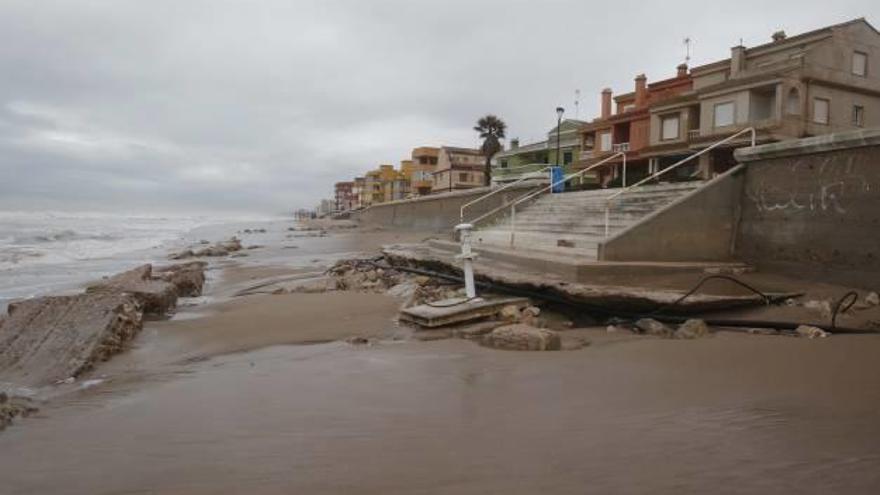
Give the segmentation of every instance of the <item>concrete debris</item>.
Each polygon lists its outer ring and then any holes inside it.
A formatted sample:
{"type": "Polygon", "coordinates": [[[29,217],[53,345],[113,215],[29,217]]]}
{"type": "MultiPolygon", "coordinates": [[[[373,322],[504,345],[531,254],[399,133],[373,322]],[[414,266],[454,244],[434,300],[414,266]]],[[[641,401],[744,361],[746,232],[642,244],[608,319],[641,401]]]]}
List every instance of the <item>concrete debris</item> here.
{"type": "Polygon", "coordinates": [[[367,345],[371,344],[370,339],[360,336],[352,336],[345,339],[345,342],[352,345],[367,345]]]}
{"type": "Polygon", "coordinates": [[[481,343],[486,346],[498,349],[528,351],[548,351],[561,350],[562,346],[560,336],[555,332],[550,330],[538,328],[522,324],[515,324],[499,327],[483,337],[481,343]]]}
{"type": "Polygon", "coordinates": [[[139,299],[128,293],[98,291],[78,295],[42,297],[9,304],[8,316],[0,330],[0,380],[24,386],[46,385],[78,375],[126,348],[127,344],[142,328],[142,307],[139,299]]]}
{"type": "Polygon", "coordinates": [[[521,314],[520,308],[515,305],[507,305],[502,308],[499,314],[499,318],[504,321],[510,323],[520,322],[521,314]]]}
{"type": "Polygon", "coordinates": [[[0,392],[0,431],[3,431],[7,426],[11,424],[16,417],[26,417],[38,411],[38,408],[34,406],[32,401],[27,398],[15,396],[11,397],[4,392],[0,392]]]}
{"type": "Polygon", "coordinates": [[[86,293],[128,293],[134,296],[142,305],[144,313],[154,315],[163,316],[175,308],[178,295],[177,287],[172,283],[152,277],[152,266],[148,264],[134,269],[118,274],[100,282],[87,286],[86,293]]]}
{"type": "Polygon", "coordinates": [[[175,260],[179,260],[197,257],[215,257],[226,256],[232,253],[242,250],[242,244],[238,238],[234,237],[228,240],[220,242],[208,247],[196,250],[190,249],[169,255],[169,259],[175,260]]]}
{"type": "Polygon", "coordinates": [[[799,337],[803,337],[811,339],[818,338],[827,338],[830,334],[821,329],[817,327],[806,325],[801,325],[794,331],[799,337]]]}
{"type": "Polygon", "coordinates": [[[208,263],[201,261],[194,261],[192,262],[177,264],[156,268],[153,272],[153,277],[173,284],[176,288],[178,297],[197,297],[202,295],[205,282],[205,269],[208,263]]]}
{"type": "Polygon", "coordinates": [[[700,319],[688,319],[685,323],[681,324],[675,332],[674,337],[678,339],[694,339],[707,336],[710,332],[706,322],[700,319]]]}
{"type": "Polygon", "coordinates": [[[667,338],[674,336],[674,331],[666,325],[654,319],[648,318],[644,318],[635,322],[636,328],[642,333],[667,338]]]}
{"type": "Polygon", "coordinates": [[[870,305],[872,306],[876,306],[880,305],[880,295],[876,292],[869,292],[865,297],[865,302],[870,305]]]}

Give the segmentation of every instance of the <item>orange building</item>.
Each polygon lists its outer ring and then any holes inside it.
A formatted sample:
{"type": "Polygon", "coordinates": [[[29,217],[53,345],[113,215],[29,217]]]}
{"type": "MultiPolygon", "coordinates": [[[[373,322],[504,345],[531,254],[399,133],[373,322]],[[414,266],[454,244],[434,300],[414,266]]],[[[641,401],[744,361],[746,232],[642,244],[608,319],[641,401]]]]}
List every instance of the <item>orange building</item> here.
{"type": "MultiPolygon", "coordinates": [[[[693,85],[687,65],[682,64],[677,67],[676,77],[647,84],[647,77],[643,74],[636,76],[634,91],[612,98],[612,89],[606,88],[601,93],[601,115],[581,128],[583,151],[577,168],[585,168],[606,158],[614,153],[623,151],[627,153],[627,182],[632,183],[652,172],[649,160],[645,157],[641,156],[641,152],[650,146],[651,124],[650,108],[691,90],[693,85]]],[[[604,185],[622,178],[620,160],[616,160],[598,170],[599,182],[604,185]]]]}

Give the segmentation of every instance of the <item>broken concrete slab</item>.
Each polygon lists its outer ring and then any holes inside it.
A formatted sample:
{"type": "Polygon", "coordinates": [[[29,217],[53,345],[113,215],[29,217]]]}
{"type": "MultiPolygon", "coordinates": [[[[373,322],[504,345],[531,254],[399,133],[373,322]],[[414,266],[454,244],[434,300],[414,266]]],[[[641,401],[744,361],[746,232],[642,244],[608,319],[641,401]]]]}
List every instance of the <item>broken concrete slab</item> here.
{"type": "Polygon", "coordinates": [[[12,303],[8,309],[8,316],[0,330],[0,381],[13,383],[23,386],[41,386],[74,377],[89,369],[97,362],[105,360],[124,349],[128,343],[142,328],[142,308],[139,299],[129,294],[99,291],[79,295],[44,297],[12,303]]]}
{"type": "Polygon", "coordinates": [[[177,264],[157,268],[152,272],[154,277],[172,284],[176,287],[178,297],[197,297],[201,295],[205,284],[205,275],[204,273],[207,263],[202,261],[195,261],[187,263],[177,264]]]}
{"type": "Polygon", "coordinates": [[[438,301],[411,307],[401,310],[400,319],[427,328],[433,328],[465,322],[473,321],[495,316],[506,306],[512,305],[525,308],[529,303],[528,299],[516,297],[500,297],[498,298],[479,298],[470,300],[462,298],[438,301]]]}
{"type": "MultiPolygon", "coordinates": [[[[487,283],[514,291],[543,294],[557,301],[594,307],[609,311],[621,310],[633,313],[654,311],[661,307],[669,305],[679,300],[685,291],[678,290],[609,284],[590,284],[567,281],[550,273],[529,271],[524,267],[484,261],[475,265],[475,274],[478,284],[487,283]]],[[[383,246],[383,253],[391,266],[412,267],[461,278],[461,269],[454,259],[440,255],[425,244],[383,246]]],[[[697,293],[675,305],[674,314],[692,314],[725,309],[766,304],[764,298],[756,294],[724,295],[697,293]]],[[[793,293],[769,293],[774,300],[798,296],[793,293]]]]}
{"type": "Polygon", "coordinates": [[[86,293],[130,293],[141,303],[145,314],[163,316],[175,308],[178,295],[177,288],[173,283],[153,278],[151,265],[147,264],[116,275],[87,287],[86,293]]]}

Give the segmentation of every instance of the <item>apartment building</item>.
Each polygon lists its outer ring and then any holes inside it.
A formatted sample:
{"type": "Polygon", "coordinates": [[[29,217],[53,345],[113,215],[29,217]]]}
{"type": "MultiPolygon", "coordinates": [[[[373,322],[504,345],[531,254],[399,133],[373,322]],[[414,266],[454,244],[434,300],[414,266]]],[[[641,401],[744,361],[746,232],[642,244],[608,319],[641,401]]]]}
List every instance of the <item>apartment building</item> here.
{"type": "MultiPolygon", "coordinates": [[[[677,66],[676,77],[648,84],[644,74],[635,77],[635,91],[612,98],[611,89],[602,90],[600,117],[581,127],[583,153],[577,166],[587,167],[619,151],[626,151],[629,184],[750,127],[757,129],[757,142],[762,143],[824,134],[880,125],[880,33],[863,18],[789,37],[782,31],[774,33],[768,43],[753,47],[734,46],[730,58],[688,69],[686,65],[677,66]]],[[[733,149],[751,143],[750,136],[745,135],[716,148],[674,172],[681,178],[697,176],[706,178],[726,170],[735,164],[733,149]]],[[[598,171],[602,185],[622,182],[621,168],[616,161],[598,171]]]]}
{"type": "MultiPolygon", "coordinates": [[[[432,147],[417,147],[412,150],[411,157],[412,168],[408,175],[410,182],[410,187],[411,195],[416,196],[422,196],[430,194],[433,188],[433,174],[436,170],[439,157],[440,148],[432,147]]],[[[404,171],[405,175],[408,173],[404,171]]]]}
{"type": "Polygon", "coordinates": [[[579,160],[582,147],[580,134],[581,128],[586,122],[573,119],[565,119],[559,125],[554,127],[547,132],[547,139],[539,142],[531,143],[521,146],[518,139],[511,139],[509,148],[500,152],[493,157],[493,166],[492,179],[496,182],[505,182],[517,180],[557,162],[557,138],[558,140],[559,158],[558,163],[568,171],[579,160]]]}
{"type": "Polygon", "coordinates": [[[478,187],[484,186],[484,178],[485,158],[479,149],[475,149],[444,146],[439,149],[438,159],[436,169],[432,175],[433,183],[432,192],[441,192],[478,187]]]}
{"type": "Polygon", "coordinates": [[[353,209],[356,209],[364,207],[365,193],[366,188],[365,183],[365,177],[355,177],[353,181],[352,194],[353,199],[355,203],[354,204],[353,209]]]}
{"type": "MultiPolygon", "coordinates": [[[[600,116],[592,121],[581,126],[580,131],[583,150],[578,168],[585,168],[604,160],[619,152],[627,152],[627,172],[630,182],[646,176],[650,171],[650,164],[648,159],[642,156],[643,151],[651,145],[651,108],[692,90],[692,80],[689,74],[687,65],[681,64],[676,69],[675,77],[648,84],[646,75],[640,74],[634,78],[634,91],[614,97],[611,88],[604,88],[601,94],[600,116]]],[[[623,182],[622,159],[615,159],[596,169],[592,176],[603,185],[607,185],[613,181],[623,182]]]]}
{"type": "Polygon", "coordinates": [[[338,182],[334,185],[335,211],[346,211],[354,209],[357,204],[357,198],[354,193],[354,186],[356,184],[352,181],[347,181],[343,182],[338,182]]]}
{"type": "MultiPolygon", "coordinates": [[[[678,98],[650,107],[650,145],[642,154],[651,160],[653,169],[665,166],[749,127],[756,128],[759,143],[819,135],[866,127],[880,126],[880,33],[863,18],[789,37],[782,31],[774,33],[768,43],[753,47],[734,46],[730,58],[693,68],[690,73],[694,89],[678,98]]],[[[688,167],[686,171],[706,177],[722,172],[734,164],[732,149],[750,143],[748,135],[700,157],[699,163],[688,167]]]]}

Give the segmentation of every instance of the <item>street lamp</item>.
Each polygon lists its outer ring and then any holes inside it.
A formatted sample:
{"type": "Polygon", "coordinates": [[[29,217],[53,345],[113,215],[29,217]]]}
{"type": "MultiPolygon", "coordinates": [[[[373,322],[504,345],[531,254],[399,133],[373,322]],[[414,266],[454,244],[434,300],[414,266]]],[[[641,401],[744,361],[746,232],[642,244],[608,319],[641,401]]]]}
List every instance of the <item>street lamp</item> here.
{"type": "Polygon", "coordinates": [[[556,157],[555,164],[558,168],[560,160],[560,129],[562,117],[564,113],[564,107],[557,107],[556,112],[558,117],[557,130],[557,136],[556,157]]]}

